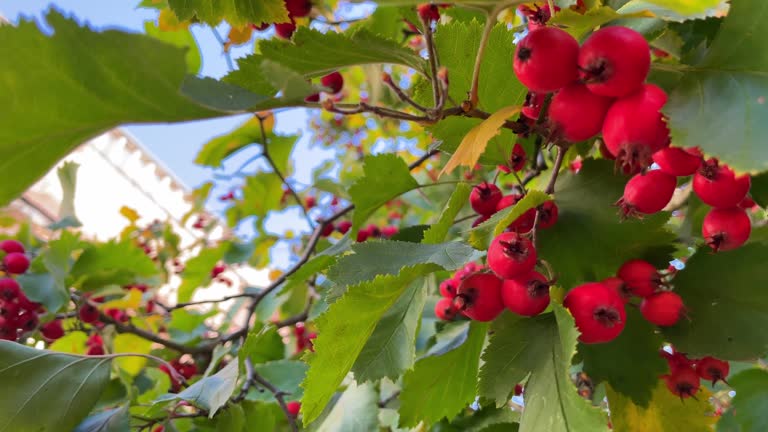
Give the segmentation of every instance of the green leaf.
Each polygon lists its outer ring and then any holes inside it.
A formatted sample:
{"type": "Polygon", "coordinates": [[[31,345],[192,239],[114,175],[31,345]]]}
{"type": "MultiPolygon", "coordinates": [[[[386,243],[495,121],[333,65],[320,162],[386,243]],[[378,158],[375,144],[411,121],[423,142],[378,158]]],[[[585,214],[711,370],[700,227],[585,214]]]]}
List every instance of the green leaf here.
{"type": "Polygon", "coordinates": [[[338,259],[337,263],[328,271],[328,277],[338,285],[343,287],[374,279],[377,275],[395,275],[404,267],[419,264],[432,264],[446,270],[455,270],[479,258],[481,254],[466,244],[459,242],[440,243],[434,245],[392,241],[369,241],[362,243],[357,243],[352,246],[353,254],[346,255],[338,259]]]}
{"type": "Polygon", "coordinates": [[[245,401],[241,403],[246,417],[246,429],[242,432],[258,432],[275,430],[277,419],[284,415],[281,409],[275,404],[268,404],[257,402],[245,401]]]}
{"type": "Polygon", "coordinates": [[[218,409],[224,406],[235,390],[238,377],[238,363],[233,361],[226,366],[214,375],[201,379],[186,389],[176,395],[171,395],[173,399],[180,399],[185,400],[198,407],[209,411],[209,418],[213,418],[218,409]]]}
{"type": "MultiPolygon", "coordinates": [[[[303,394],[300,385],[306,374],[308,368],[306,364],[300,361],[286,360],[279,360],[266,363],[254,365],[254,370],[278,389],[286,394],[286,400],[300,400],[303,394]]],[[[251,400],[274,401],[274,396],[269,392],[252,391],[247,398],[251,400]]]]}
{"type": "Polygon", "coordinates": [[[87,418],[74,429],[73,432],[128,432],[130,429],[130,419],[127,407],[121,407],[101,412],[87,418]]]}
{"type": "Polygon", "coordinates": [[[762,207],[768,207],[768,171],[752,176],[751,181],[750,196],[762,207]]]}
{"type": "Polygon", "coordinates": [[[765,96],[768,92],[768,57],[754,53],[764,51],[765,41],[761,36],[768,28],[768,4],[759,0],[744,0],[731,4],[731,9],[705,56],[690,68],[681,70],[682,76],[679,85],[671,95],[664,111],[668,115],[673,142],[680,146],[700,146],[705,153],[717,156],[737,170],[752,171],[763,171],[768,169],[768,146],[764,145],[762,138],[768,131],[768,112],[765,108],[765,96]]]}
{"type": "Polygon", "coordinates": [[[166,43],[186,49],[186,62],[189,74],[196,74],[200,72],[202,61],[200,50],[190,29],[186,28],[173,31],[165,30],[160,30],[157,24],[153,21],[144,21],[144,30],[147,35],[166,43]]]}
{"type": "Polygon", "coordinates": [[[49,311],[54,312],[58,311],[69,301],[68,293],[64,290],[61,287],[50,273],[26,273],[17,277],[17,280],[21,285],[24,292],[30,300],[43,304],[49,311]]]}
{"type": "Polygon", "coordinates": [[[631,0],[619,9],[619,12],[624,14],[645,11],[649,11],[657,17],[667,20],[674,21],[682,21],[694,19],[702,19],[715,16],[723,16],[728,10],[728,0],[723,0],[631,0]]]}
{"type": "Polygon", "coordinates": [[[62,197],[59,212],[59,216],[60,220],[66,219],[70,219],[74,221],[74,223],[79,224],[75,211],[74,203],[77,174],[79,166],[76,162],[68,161],[57,169],[57,173],[62,189],[62,197]]]}
{"type": "Polygon", "coordinates": [[[0,57],[17,59],[0,70],[0,105],[15,107],[0,118],[0,169],[14,182],[6,183],[0,192],[0,205],[9,202],[44,174],[64,156],[86,140],[123,123],[170,122],[209,118],[219,114],[193,103],[178,92],[187,73],[184,49],[163,43],[148,36],[109,30],[99,33],[78,25],[54,10],[45,17],[54,33],[48,38],[33,22],[23,21],[16,26],[0,26],[0,57]],[[78,109],[72,109],[73,100],[78,102],[78,109]]]}
{"type": "Polygon", "coordinates": [[[768,372],[762,369],[748,369],[733,376],[729,381],[730,386],[737,392],[732,402],[732,410],[734,414],[733,418],[743,431],[751,431],[768,430],[768,372]]]}
{"type": "Polygon", "coordinates": [[[666,372],[668,368],[666,363],[661,357],[658,352],[662,344],[662,337],[655,332],[654,326],[647,322],[635,308],[628,308],[626,325],[619,337],[609,343],[601,344],[581,344],[580,349],[584,364],[583,369],[593,380],[609,382],[614,390],[632,399],[635,404],[644,407],[648,405],[658,381],[658,377],[666,372]]]}
{"type": "Polygon", "coordinates": [[[378,276],[373,280],[350,287],[344,295],[330,306],[326,312],[315,320],[318,331],[318,337],[314,342],[315,353],[307,357],[310,367],[302,386],[305,390],[301,408],[304,424],[309,424],[319,416],[335,391],[353,365],[382,316],[386,313],[402,294],[409,284],[427,271],[429,266],[421,265],[402,269],[397,275],[378,276]]]}
{"type": "Polygon", "coordinates": [[[221,243],[218,247],[205,249],[201,250],[199,254],[186,262],[184,270],[181,275],[182,281],[178,291],[178,302],[186,302],[191,300],[195,291],[200,287],[208,285],[211,279],[211,271],[218,262],[222,260],[229,246],[225,243],[221,243]]]}
{"type": "Polygon", "coordinates": [[[82,253],[72,267],[71,274],[75,279],[78,287],[84,290],[94,290],[107,285],[125,285],[133,282],[138,277],[150,277],[160,273],[154,262],[142,250],[129,241],[119,242],[112,241],[102,244],[91,244],[82,253]]]}
{"type": "Polygon", "coordinates": [[[547,201],[552,200],[550,196],[540,191],[533,190],[528,192],[525,197],[513,206],[509,207],[497,212],[490,218],[481,224],[470,230],[469,242],[476,248],[484,250],[488,248],[490,243],[494,237],[502,233],[509,225],[526,212],[532,208],[535,208],[547,201]]]}
{"type": "Polygon", "coordinates": [[[505,406],[501,408],[489,407],[484,407],[471,415],[459,418],[449,425],[453,428],[447,430],[451,431],[456,430],[456,432],[489,432],[488,428],[492,426],[496,426],[500,427],[499,431],[517,432],[520,414],[505,406]]]}
{"type": "Polygon", "coordinates": [[[72,354],[85,354],[86,350],[86,343],[88,339],[88,335],[81,331],[73,331],[66,334],[52,343],[49,347],[50,350],[56,352],[60,352],[72,354]]]}
{"type": "Polygon", "coordinates": [[[632,400],[615,391],[607,385],[607,395],[611,413],[611,421],[615,432],[711,432],[715,418],[712,414],[712,407],[708,401],[711,393],[703,387],[695,399],[689,398],[683,401],[668,390],[663,380],[659,380],[655,388],[650,404],[646,407],[635,405],[632,400]]]}
{"type": "Polygon", "coordinates": [[[228,133],[215,137],[203,145],[196,157],[195,164],[212,167],[219,167],[226,158],[247,146],[254,143],[260,143],[262,140],[262,136],[259,118],[257,116],[253,116],[228,133]]]}
{"type": "Polygon", "coordinates": [[[378,430],[379,423],[378,418],[378,395],[372,383],[358,385],[354,384],[348,386],[326,418],[318,428],[318,432],[347,432],[370,431],[378,430]]]}
{"type": "Polygon", "coordinates": [[[675,236],[664,229],[669,214],[661,213],[640,220],[636,219],[622,221],[613,205],[622,195],[627,178],[614,174],[613,162],[605,160],[585,160],[579,174],[564,172],[558,180],[554,198],[559,209],[558,224],[538,233],[538,253],[550,263],[558,274],[558,282],[567,290],[582,282],[599,280],[612,276],[625,261],[634,258],[646,259],[661,268],[665,268],[674,249],[673,243],[675,236]]]}
{"type": "Polygon", "coordinates": [[[349,189],[349,194],[355,207],[353,218],[353,231],[357,230],[373,213],[379,207],[394,198],[419,186],[417,181],[412,177],[404,160],[393,154],[388,153],[372,156],[367,156],[364,161],[364,175],[355,182],[349,189]]]}
{"type": "Polygon", "coordinates": [[[386,377],[396,381],[401,374],[412,367],[415,357],[415,338],[421,315],[425,305],[427,284],[417,280],[409,286],[396,302],[381,318],[373,332],[360,353],[352,368],[355,378],[358,383],[377,380],[386,377]]]}
{"type": "Polygon", "coordinates": [[[666,337],[676,348],[693,356],[709,355],[728,360],[746,360],[765,355],[768,351],[768,333],[753,330],[768,325],[768,292],[754,288],[768,285],[768,268],[762,264],[768,253],[768,245],[753,243],[735,250],[713,254],[708,250],[700,250],[687,261],[685,269],[677,273],[673,281],[677,293],[682,297],[690,319],[681,319],[676,326],[662,328],[666,337]]]}
{"type": "MultiPolygon", "coordinates": [[[[132,334],[119,334],[114,337],[113,341],[114,353],[147,354],[151,353],[152,342],[132,334]]],[[[132,376],[138,375],[144,368],[147,362],[147,358],[136,356],[130,356],[116,359],[115,362],[123,371],[132,376]]]]}
{"type": "MultiPolygon", "coordinates": [[[[618,13],[612,8],[608,6],[596,6],[588,10],[582,14],[576,11],[566,8],[560,11],[551,19],[550,24],[561,26],[567,31],[575,37],[579,39],[592,30],[610,22],[619,19],[632,17],[633,15],[628,16],[618,13]]],[[[652,14],[642,12],[644,9],[636,11],[636,15],[653,17],[652,14]]]]}
{"type": "Polygon", "coordinates": [[[246,417],[243,408],[239,405],[232,405],[222,412],[216,418],[216,431],[229,432],[241,432],[244,430],[246,423],[246,417]]]}
{"type": "Polygon", "coordinates": [[[205,107],[229,114],[234,114],[257,110],[260,106],[269,104],[276,90],[268,87],[264,89],[263,93],[256,94],[239,86],[207,77],[201,78],[189,75],[184,80],[180,90],[183,95],[205,107]]]}
{"type": "Polygon", "coordinates": [[[214,2],[206,0],[168,0],[168,4],[180,21],[189,21],[195,18],[214,27],[224,19],[234,26],[239,26],[251,24],[272,23],[282,23],[289,22],[289,16],[283,0],[223,0],[214,2]]]}
{"type": "Polygon", "coordinates": [[[468,201],[471,191],[471,187],[466,183],[459,183],[449,199],[437,223],[433,224],[424,234],[423,239],[423,243],[428,244],[436,244],[444,241],[458,214],[468,201]]]}
{"type": "Polygon", "coordinates": [[[244,343],[238,352],[238,360],[242,369],[246,359],[250,358],[253,363],[257,364],[280,359],[284,357],[285,348],[281,336],[277,333],[277,329],[272,326],[266,326],[259,328],[256,326],[250,330],[244,343]]]}
{"type": "Polygon", "coordinates": [[[230,209],[234,212],[235,220],[230,220],[230,225],[235,225],[240,219],[251,216],[256,216],[261,217],[266,216],[268,212],[279,208],[282,195],[282,182],[279,177],[272,173],[261,172],[247,178],[242,190],[243,192],[243,199],[238,201],[235,206],[230,209]]]}
{"type": "Polygon", "coordinates": [[[434,355],[423,358],[417,362],[413,370],[406,372],[403,381],[403,389],[400,396],[401,406],[399,412],[401,426],[415,426],[421,422],[432,424],[444,418],[451,419],[474,400],[480,353],[484,344],[487,324],[478,322],[472,322],[467,339],[460,347],[441,355],[434,355]]]}
{"type": "Polygon", "coordinates": [[[13,342],[0,341],[0,380],[6,388],[14,390],[2,392],[0,396],[0,432],[29,432],[45,430],[71,430],[84,419],[98,400],[99,396],[109,381],[111,359],[75,356],[30,348],[13,342]]]}

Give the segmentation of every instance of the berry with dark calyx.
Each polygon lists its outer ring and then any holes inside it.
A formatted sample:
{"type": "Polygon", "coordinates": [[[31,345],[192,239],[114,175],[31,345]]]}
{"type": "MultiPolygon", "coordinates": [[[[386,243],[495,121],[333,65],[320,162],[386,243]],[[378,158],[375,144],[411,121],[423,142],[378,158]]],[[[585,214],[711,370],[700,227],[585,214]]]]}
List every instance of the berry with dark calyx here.
{"type": "Polygon", "coordinates": [[[417,6],[417,12],[420,18],[424,21],[428,23],[435,22],[440,20],[440,13],[437,4],[426,3],[417,6]]]}
{"type": "Polygon", "coordinates": [[[103,339],[99,333],[95,333],[90,336],[89,337],[86,342],[86,346],[100,346],[104,344],[103,339]]]}
{"type": "Polygon", "coordinates": [[[702,224],[702,235],[706,242],[715,252],[732,250],[737,248],[744,244],[749,238],[751,231],[751,221],[745,210],[736,207],[728,209],[712,209],[705,217],[702,224]]]}
{"type": "Polygon", "coordinates": [[[696,148],[667,147],[660,150],[653,154],[652,158],[655,163],[659,165],[660,170],[671,175],[680,177],[693,175],[698,170],[702,163],[702,156],[700,151],[696,148]]]}
{"type": "Polygon", "coordinates": [[[713,386],[715,385],[717,381],[722,381],[727,383],[726,379],[729,373],[729,362],[721,360],[708,356],[696,361],[695,369],[700,378],[711,381],[713,386]]]}
{"type": "Polygon", "coordinates": [[[578,43],[575,38],[563,30],[555,27],[544,27],[532,31],[518,43],[514,56],[513,66],[516,76],[528,89],[534,92],[548,93],[562,88],[574,81],[578,76],[577,61],[579,49],[578,43]]]}
{"type": "Polygon", "coordinates": [[[0,303],[0,316],[5,318],[8,320],[15,320],[18,315],[19,315],[20,309],[19,305],[15,302],[7,300],[2,300],[0,303]]]}
{"type": "Polygon", "coordinates": [[[494,319],[503,311],[504,307],[501,297],[501,287],[502,281],[496,275],[489,273],[483,273],[479,272],[471,275],[464,279],[457,289],[457,295],[453,300],[454,306],[466,316],[473,320],[486,322],[494,319]]]}
{"type": "Polygon", "coordinates": [[[17,327],[15,321],[0,317],[0,340],[16,341],[18,337],[17,327]]]}
{"type": "Polygon", "coordinates": [[[513,147],[512,153],[510,158],[509,165],[512,171],[517,172],[521,171],[524,167],[527,160],[526,154],[525,150],[520,143],[516,143],[513,147]]]}
{"type": "Polygon", "coordinates": [[[64,331],[61,320],[54,320],[45,324],[41,328],[41,333],[45,339],[49,341],[53,341],[58,339],[64,336],[64,331]]]}
{"type": "Polygon", "coordinates": [[[554,201],[550,200],[551,201],[547,201],[538,207],[539,214],[537,227],[541,229],[547,229],[555,225],[558,219],[559,211],[558,207],[554,201]]]}
{"type": "Polygon", "coordinates": [[[100,345],[93,345],[95,346],[90,346],[86,352],[86,355],[93,356],[95,356],[104,355],[105,353],[104,347],[100,345]]]}
{"type": "Polygon", "coordinates": [[[318,103],[320,100],[320,95],[319,93],[315,93],[305,97],[304,101],[308,103],[318,103]]]}
{"type": "Polygon", "coordinates": [[[646,261],[638,259],[634,259],[626,262],[618,269],[617,275],[626,285],[629,292],[636,296],[643,297],[647,297],[655,293],[662,284],[661,276],[655,267],[646,261]]]}
{"type": "Polygon", "coordinates": [[[342,220],[344,221],[339,222],[336,226],[337,231],[342,234],[345,234],[351,229],[352,225],[351,221],[346,220],[342,220]]]}
{"type": "Polygon", "coordinates": [[[531,240],[525,238],[514,232],[508,232],[501,234],[494,238],[488,250],[487,257],[487,261],[491,270],[499,276],[505,279],[512,279],[526,274],[533,270],[537,260],[537,255],[536,250],[531,240]]]}
{"type": "Polygon", "coordinates": [[[15,279],[7,278],[2,278],[0,281],[0,299],[7,301],[11,301],[15,300],[20,296],[21,292],[21,288],[19,284],[15,279]]]}
{"type": "Polygon", "coordinates": [[[335,230],[334,224],[331,222],[329,222],[324,224],[321,232],[321,236],[323,237],[327,237],[331,235],[335,230]]]}
{"type": "Polygon", "coordinates": [[[620,97],[625,96],[637,90],[644,82],[649,72],[651,59],[649,46],[644,37],[635,30],[621,26],[610,26],[601,29],[593,33],[583,44],[578,54],[578,65],[581,79],[586,83],[589,90],[597,94],[610,97],[620,97]]]}
{"type": "Polygon", "coordinates": [[[16,321],[19,329],[23,331],[31,331],[36,329],[39,323],[39,319],[37,314],[29,311],[25,311],[17,317],[16,321]]]}
{"type": "Polygon", "coordinates": [[[540,93],[528,92],[526,96],[525,101],[521,110],[522,114],[532,120],[537,120],[540,114],[540,112],[546,98],[546,93],[540,93]]]}
{"type": "Polygon", "coordinates": [[[299,402],[294,401],[286,403],[286,408],[289,414],[293,417],[297,417],[299,413],[301,408],[301,403],[299,402]]]}
{"type": "Polygon", "coordinates": [[[5,269],[8,273],[15,274],[22,274],[26,272],[29,267],[30,263],[29,258],[23,253],[14,252],[6,255],[3,259],[3,265],[5,269]]]}
{"type": "Polygon", "coordinates": [[[549,289],[550,283],[544,275],[535,271],[532,271],[525,276],[515,279],[509,279],[504,281],[501,288],[501,292],[503,303],[510,311],[523,316],[533,316],[537,315],[546,309],[550,302],[549,289]]]}
{"type": "Polygon", "coordinates": [[[22,243],[16,240],[11,239],[8,239],[0,241],[0,249],[6,253],[25,253],[25,249],[22,243]]]}
{"type": "Polygon", "coordinates": [[[669,203],[673,196],[677,184],[676,177],[658,170],[653,170],[643,174],[637,174],[626,183],[623,196],[616,204],[620,208],[620,212],[623,217],[637,216],[639,214],[653,214],[659,212],[669,203]]]}
{"type": "Polygon", "coordinates": [[[751,185],[751,179],[747,173],[737,177],[734,171],[724,164],[720,164],[716,158],[712,158],[705,161],[694,175],[693,180],[693,190],[704,203],[716,208],[727,208],[736,207],[743,199],[747,194],[751,185]]]}
{"type": "Polygon", "coordinates": [[[603,140],[607,148],[616,159],[617,166],[621,167],[625,173],[636,173],[650,165],[654,153],[668,146],[670,141],[668,128],[661,111],[667,100],[667,95],[663,90],[653,84],[645,84],[640,89],[629,95],[615,101],[606,114],[602,129],[603,140]]]}
{"type": "Polygon", "coordinates": [[[640,305],[640,311],[644,318],[655,325],[662,326],[674,326],[685,313],[685,307],[681,297],[673,292],[667,291],[663,291],[644,298],[640,305]]]}
{"type": "MultiPolygon", "coordinates": [[[[525,5],[518,6],[518,9],[528,20],[527,24],[528,30],[533,30],[539,28],[545,27],[547,23],[553,14],[547,3],[541,6],[534,4],[533,7],[525,5]]],[[[554,12],[560,11],[560,7],[554,5],[554,12]]]]}
{"type": "Polygon", "coordinates": [[[213,268],[211,271],[211,278],[215,278],[221,274],[226,270],[226,265],[222,263],[217,263],[213,268]]]}
{"type": "Polygon", "coordinates": [[[587,283],[576,287],[567,293],[564,299],[563,304],[573,316],[576,326],[581,333],[579,340],[587,344],[608,342],[616,338],[624,329],[626,322],[626,314],[624,301],[616,290],[601,283],[587,283]]]}
{"type": "Polygon", "coordinates": [[[295,23],[292,19],[289,23],[274,23],[275,31],[277,36],[283,39],[290,40],[297,27],[295,23]]]}
{"type": "Polygon", "coordinates": [[[335,94],[340,92],[343,88],[344,82],[343,76],[337,71],[321,77],[321,84],[325,87],[331,89],[331,93],[335,94]]]}
{"type": "Polygon", "coordinates": [[[440,283],[439,287],[439,291],[442,297],[451,298],[455,297],[459,283],[460,283],[460,279],[451,278],[444,281],[440,283]]]}
{"type": "Polygon", "coordinates": [[[285,6],[288,11],[290,17],[304,17],[309,15],[311,11],[312,7],[312,2],[309,0],[285,0],[285,6]]]}
{"type": "Polygon", "coordinates": [[[96,323],[99,319],[99,312],[97,308],[88,303],[84,303],[80,308],[78,312],[78,315],[81,321],[85,323],[96,323]]]}
{"type": "Polygon", "coordinates": [[[490,215],[496,212],[498,203],[502,198],[502,191],[495,185],[490,183],[484,182],[474,187],[470,195],[470,203],[473,210],[479,214],[484,215],[490,215]]]}
{"type": "Polygon", "coordinates": [[[441,320],[446,321],[450,321],[454,319],[459,312],[459,311],[454,304],[453,298],[444,297],[437,302],[435,306],[435,313],[437,317],[441,320]]]}
{"type": "Polygon", "coordinates": [[[571,83],[555,94],[549,106],[548,113],[548,121],[554,136],[562,138],[570,142],[577,142],[589,139],[600,132],[607,113],[613,102],[613,99],[590,92],[584,84],[578,83],[571,83]]]}
{"type": "Polygon", "coordinates": [[[692,369],[694,366],[694,361],[688,358],[684,353],[678,352],[673,350],[671,353],[667,351],[662,349],[659,353],[661,357],[667,361],[669,369],[671,374],[674,374],[678,371],[685,369],[692,369]]]}
{"type": "Polygon", "coordinates": [[[662,376],[665,380],[666,385],[670,392],[682,399],[690,397],[694,397],[700,388],[700,383],[699,376],[693,368],[682,368],[670,374],[662,376]]]}

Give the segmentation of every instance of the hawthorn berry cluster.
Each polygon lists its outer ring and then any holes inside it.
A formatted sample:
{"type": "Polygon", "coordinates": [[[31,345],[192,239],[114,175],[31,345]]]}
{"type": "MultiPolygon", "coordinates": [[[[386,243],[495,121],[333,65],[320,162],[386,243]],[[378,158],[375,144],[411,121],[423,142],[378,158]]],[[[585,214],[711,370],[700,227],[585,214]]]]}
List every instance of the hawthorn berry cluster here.
{"type": "Polygon", "coordinates": [[[709,356],[698,359],[690,359],[683,353],[677,352],[673,349],[669,351],[661,350],[660,355],[667,360],[670,372],[662,376],[669,391],[682,399],[690,397],[695,397],[700,388],[700,381],[703,380],[711,381],[713,387],[717,381],[721,381],[725,382],[730,370],[729,363],[725,361],[709,356]]]}
{"type": "MultiPolygon", "coordinates": [[[[290,39],[295,31],[296,29],[296,24],[295,19],[308,16],[311,12],[312,8],[312,4],[311,0],[284,0],[285,6],[288,12],[290,21],[285,23],[274,23],[275,33],[278,37],[285,39],[290,39]]],[[[251,24],[252,28],[257,31],[266,31],[273,23],[264,22],[257,24],[251,24]]]]}
{"type": "MultiPolygon", "coordinates": [[[[25,273],[31,264],[23,244],[17,240],[7,239],[0,242],[0,252],[4,254],[2,261],[2,269],[7,276],[0,279],[0,339],[12,341],[18,340],[23,334],[35,331],[39,325],[39,315],[44,314],[45,310],[40,304],[29,300],[22,290],[20,284],[13,276],[25,273]]],[[[51,324],[43,333],[44,337],[51,339],[56,339],[59,332],[63,333],[63,330],[57,329],[51,324]]]]}
{"type": "Polygon", "coordinates": [[[317,332],[307,332],[304,322],[299,322],[294,326],[293,331],[294,336],[296,340],[296,349],[295,354],[299,354],[303,353],[307,348],[312,352],[314,352],[313,340],[317,337],[317,332]]]}
{"type": "MultiPolygon", "coordinates": [[[[497,212],[517,204],[525,195],[520,193],[512,193],[504,195],[497,185],[484,182],[474,187],[470,195],[470,202],[472,209],[479,214],[471,226],[476,227],[487,220],[497,212]]],[[[531,231],[536,223],[536,227],[546,229],[552,226],[557,222],[559,211],[555,202],[550,200],[535,208],[531,208],[509,225],[508,230],[526,234],[531,231]],[[536,222],[536,216],[537,210],[539,214],[536,222]]],[[[509,166],[499,166],[499,170],[504,172],[519,171],[525,163],[525,153],[520,145],[516,144],[513,149],[511,160],[509,166]]]]}
{"type": "MultiPolygon", "coordinates": [[[[174,369],[177,374],[182,376],[185,380],[189,380],[198,373],[198,369],[193,360],[182,361],[182,360],[178,358],[170,361],[169,364],[174,369]]],[[[159,366],[159,370],[165,373],[170,378],[171,384],[171,392],[178,392],[181,388],[181,382],[178,380],[177,375],[172,372],[167,365],[163,364],[159,366]]]]}

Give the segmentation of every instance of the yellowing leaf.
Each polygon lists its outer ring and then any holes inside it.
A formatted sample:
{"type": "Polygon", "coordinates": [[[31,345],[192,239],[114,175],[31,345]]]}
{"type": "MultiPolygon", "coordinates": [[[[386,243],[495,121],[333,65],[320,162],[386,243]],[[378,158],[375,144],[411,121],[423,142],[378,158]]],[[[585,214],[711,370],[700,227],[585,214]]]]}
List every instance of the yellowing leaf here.
{"type": "Polygon", "coordinates": [[[140,216],[136,210],[130,207],[126,206],[122,206],[119,211],[121,215],[127,219],[133,224],[138,220],[140,219],[140,216]]]}
{"type": "Polygon", "coordinates": [[[589,10],[582,14],[571,9],[564,9],[559,12],[552,18],[551,23],[562,27],[576,38],[580,38],[587,33],[595,28],[617,19],[634,18],[652,18],[655,16],[652,12],[645,10],[641,10],[629,13],[619,13],[608,6],[598,6],[589,10]]]}
{"type": "MultiPolygon", "coordinates": [[[[114,353],[120,353],[148,354],[151,350],[151,342],[135,335],[126,333],[115,336],[113,343],[114,353]]],[[[132,376],[138,375],[142,371],[147,361],[146,357],[132,356],[130,357],[122,357],[115,360],[117,365],[127,373],[132,376]]]]}
{"type": "Polygon", "coordinates": [[[75,354],[84,354],[86,351],[86,342],[88,338],[87,334],[81,331],[73,331],[68,333],[51,344],[48,349],[52,351],[75,354]]]}
{"type": "Polygon", "coordinates": [[[683,401],[668,390],[661,379],[653,392],[651,401],[647,407],[635,405],[630,399],[607,386],[607,392],[613,427],[614,432],[710,432],[716,419],[712,414],[713,408],[708,401],[712,394],[704,387],[696,395],[696,399],[688,398],[683,401]]]}
{"type": "Polygon", "coordinates": [[[112,300],[101,305],[101,309],[104,310],[113,308],[116,309],[137,309],[141,304],[142,296],[142,292],[137,289],[131,289],[124,297],[120,299],[112,300]]]}
{"type": "Polygon", "coordinates": [[[181,22],[172,10],[167,8],[161,10],[158,19],[158,28],[163,31],[174,31],[183,30],[188,28],[190,24],[188,21],[184,22],[181,22]]]}
{"type": "Polygon", "coordinates": [[[481,123],[473,128],[464,138],[461,143],[443,169],[440,174],[449,173],[459,166],[466,166],[472,168],[476,165],[480,157],[484,151],[489,140],[499,134],[501,127],[507,119],[520,111],[520,107],[516,106],[509,106],[499,110],[481,123]]]}
{"type": "Polygon", "coordinates": [[[286,230],[284,234],[285,239],[289,240],[294,238],[295,236],[294,232],[291,230],[286,230]]]}
{"type": "Polygon", "coordinates": [[[271,281],[273,281],[277,279],[284,274],[283,273],[281,270],[277,269],[273,269],[269,272],[268,276],[271,281]]]}
{"type": "Polygon", "coordinates": [[[227,38],[227,41],[224,47],[226,52],[231,46],[242,45],[250,41],[252,36],[253,29],[250,25],[246,25],[242,27],[236,27],[232,26],[229,31],[227,38]]]}

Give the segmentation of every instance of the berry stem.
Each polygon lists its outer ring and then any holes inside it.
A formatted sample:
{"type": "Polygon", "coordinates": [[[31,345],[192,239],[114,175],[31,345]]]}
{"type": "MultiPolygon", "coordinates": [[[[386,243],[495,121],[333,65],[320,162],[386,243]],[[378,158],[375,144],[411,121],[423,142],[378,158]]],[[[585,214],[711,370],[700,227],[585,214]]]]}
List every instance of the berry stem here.
{"type": "Polygon", "coordinates": [[[563,147],[557,145],[557,152],[556,157],[549,182],[544,192],[548,194],[554,193],[556,181],[564,159],[565,151],[563,147]]]}
{"type": "Polygon", "coordinates": [[[427,108],[421,105],[416,102],[410,97],[392,80],[391,76],[388,76],[388,79],[383,79],[383,82],[394,91],[399,98],[413,107],[418,110],[425,113],[429,110],[427,108]]]}
{"type": "Polygon", "coordinates": [[[430,68],[430,78],[432,82],[433,98],[434,106],[436,110],[440,103],[442,97],[441,94],[441,88],[442,86],[438,77],[438,67],[436,50],[435,48],[431,22],[421,17],[421,21],[424,28],[424,33],[426,44],[428,51],[428,57],[430,68]]]}
{"type": "Polygon", "coordinates": [[[490,36],[492,30],[497,21],[497,16],[501,9],[498,6],[493,9],[487,17],[486,23],[484,28],[475,60],[473,71],[471,86],[468,99],[470,108],[473,109],[479,105],[479,83],[481,66],[484,55],[490,36]]]}

